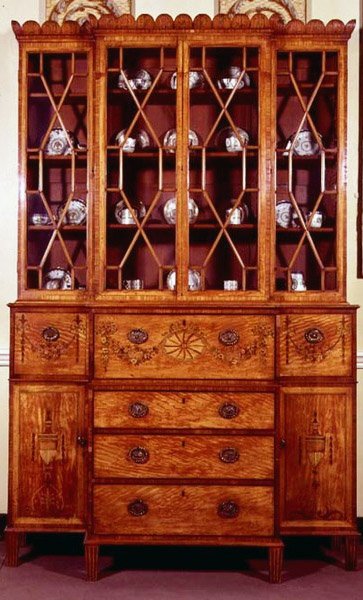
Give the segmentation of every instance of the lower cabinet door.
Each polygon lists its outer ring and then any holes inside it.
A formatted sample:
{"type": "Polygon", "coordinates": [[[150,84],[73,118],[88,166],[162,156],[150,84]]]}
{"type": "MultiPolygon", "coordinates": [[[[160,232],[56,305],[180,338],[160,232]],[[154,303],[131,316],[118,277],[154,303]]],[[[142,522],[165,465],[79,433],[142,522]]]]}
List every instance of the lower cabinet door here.
{"type": "Polygon", "coordinates": [[[85,393],[83,386],[71,385],[24,385],[13,385],[11,397],[11,430],[12,460],[10,470],[10,512],[13,526],[22,526],[31,529],[53,528],[70,529],[84,528],[84,509],[85,504],[84,487],[85,476],[84,463],[85,445],[83,441],[85,393]]]}
{"type": "Polygon", "coordinates": [[[353,405],[354,397],[350,387],[335,387],[319,388],[287,387],[282,390],[281,401],[281,430],[280,520],[281,532],[298,532],[302,530],[325,530],[337,527],[352,527],[353,523],[354,491],[353,487],[354,475],[353,405]]]}

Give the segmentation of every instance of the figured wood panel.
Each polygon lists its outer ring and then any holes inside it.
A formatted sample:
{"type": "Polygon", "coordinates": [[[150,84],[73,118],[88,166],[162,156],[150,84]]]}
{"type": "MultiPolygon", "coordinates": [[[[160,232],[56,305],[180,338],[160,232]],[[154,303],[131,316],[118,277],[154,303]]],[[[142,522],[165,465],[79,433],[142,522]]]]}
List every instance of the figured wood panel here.
{"type": "Polygon", "coordinates": [[[274,395],[270,393],[238,393],[216,392],[211,393],[195,392],[171,392],[141,391],[136,392],[128,391],[96,391],[94,398],[94,425],[99,428],[112,427],[145,429],[153,427],[162,428],[185,428],[189,427],[235,429],[239,428],[260,429],[274,429],[274,395]]]}
{"type": "Polygon", "coordinates": [[[186,436],[155,436],[138,434],[136,435],[96,435],[94,439],[94,475],[101,478],[112,477],[139,477],[225,478],[268,479],[274,477],[274,437],[260,436],[229,436],[192,435],[186,436]]]}
{"type": "Polygon", "coordinates": [[[94,489],[93,521],[95,534],[142,534],[211,535],[255,535],[264,536],[273,534],[273,489],[269,487],[217,486],[173,486],[167,485],[158,487],[142,485],[97,485],[94,489]],[[222,517],[217,512],[222,509],[229,511],[236,516],[222,517]],[[138,517],[131,513],[138,508],[147,512],[138,517]]]}
{"type": "Polygon", "coordinates": [[[78,313],[57,313],[47,308],[44,313],[16,312],[14,318],[14,374],[19,375],[76,375],[81,376],[86,374],[88,369],[88,330],[87,315],[78,313]]]}
{"type": "Polygon", "coordinates": [[[218,315],[185,317],[181,316],[141,314],[137,315],[95,315],[95,376],[105,378],[172,378],[250,379],[253,372],[253,379],[271,379],[274,375],[274,317],[265,315],[255,316],[218,315]]]}
{"type": "Polygon", "coordinates": [[[15,386],[12,398],[13,406],[12,440],[14,452],[13,463],[13,486],[12,492],[14,512],[14,524],[19,526],[26,524],[32,527],[42,526],[81,527],[84,522],[84,458],[82,448],[77,445],[77,436],[84,433],[84,388],[77,386],[28,385],[15,386]]]}
{"type": "Polygon", "coordinates": [[[352,376],[352,316],[345,314],[292,314],[281,316],[280,337],[279,341],[280,351],[280,376],[352,376]]]}
{"type": "Polygon", "coordinates": [[[281,477],[282,527],[290,527],[305,528],[321,526],[348,525],[352,523],[352,501],[353,461],[352,422],[353,399],[350,388],[290,388],[284,388],[281,399],[282,435],[287,444],[281,453],[281,477]]]}

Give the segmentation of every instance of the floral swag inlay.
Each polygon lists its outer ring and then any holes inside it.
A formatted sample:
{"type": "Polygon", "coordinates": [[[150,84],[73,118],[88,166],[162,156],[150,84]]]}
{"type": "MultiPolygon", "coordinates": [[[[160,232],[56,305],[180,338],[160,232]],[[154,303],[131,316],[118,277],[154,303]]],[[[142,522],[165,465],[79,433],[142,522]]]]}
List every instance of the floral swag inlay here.
{"type": "Polygon", "coordinates": [[[267,340],[274,337],[273,329],[267,326],[259,325],[252,328],[253,338],[250,343],[243,345],[239,343],[232,345],[224,345],[220,342],[218,346],[211,343],[198,325],[182,321],[171,324],[168,330],[162,334],[161,341],[155,345],[144,345],[139,343],[123,344],[113,337],[118,331],[115,322],[104,322],[97,328],[96,333],[100,337],[101,345],[101,359],[106,372],[111,355],[112,355],[135,366],[145,363],[153,359],[157,354],[163,354],[170,358],[182,361],[193,361],[208,353],[214,358],[231,366],[236,366],[258,355],[265,361],[267,354],[267,340]]]}
{"type": "Polygon", "coordinates": [[[342,351],[342,362],[345,363],[345,340],[348,328],[346,320],[344,316],[336,329],[335,333],[332,339],[328,340],[325,337],[318,329],[316,331],[322,334],[313,341],[309,341],[308,335],[312,330],[310,329],[306,331],[303,337],[303,343],[300,345],[298,341],[300,337],[297,331],[293,329],[291,331],[287,320],[286,323],[286,328],[287,348],[290,343],[298,355],[302,357],[305,362],[316,363],[323,362],[338,345],[340,342],[342,351]]]}
{"type": "MultiPolygon", "coordinates": [[[[78,316],[71,322],[69,330],[69,338],[67,334],[67,339],[62,340],[57,328],[53,328],[59,334],[53,339],[46,339],[41,335],[34,341],[30,335],[31,329],[29,322],[23,314],[16,327],[17,332],[20,336],[21,353],[22,363],[25,359],[25,353],[27,348],[41,359],[49,361],[57,360],[63,356],[74,343],[76,346],[76,361],[79,362],[79,351],[80,337],[86,333],[86,329],[85,325],[78,316]]],[[[47,329],[53,329],[52,326],[47,329]]]]}

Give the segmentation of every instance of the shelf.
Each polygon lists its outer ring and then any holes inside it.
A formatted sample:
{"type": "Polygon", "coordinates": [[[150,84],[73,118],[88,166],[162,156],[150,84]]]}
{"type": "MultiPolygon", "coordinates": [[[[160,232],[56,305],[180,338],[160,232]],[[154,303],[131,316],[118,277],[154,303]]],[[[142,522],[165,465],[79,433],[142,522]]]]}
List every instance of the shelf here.
{"type": "Polygon", "coordinates": [[[291,227],[287,228],[277,227],[276,232],[280,234],[299,234],[307,232],[317,234],[331,233],[335,233],[336,229],[333,227],[323,227],[317,228],[319,227],[305,229],[297,227],[291,227]]]}
{"type": "Polygon", "coordinates": [[[64,225],[58,228],[51,225],[29,225],[28,228],[29,231],[54,231],[58,229],[60,231],[86,231],[87,229],[87,225],[64,225]]]}

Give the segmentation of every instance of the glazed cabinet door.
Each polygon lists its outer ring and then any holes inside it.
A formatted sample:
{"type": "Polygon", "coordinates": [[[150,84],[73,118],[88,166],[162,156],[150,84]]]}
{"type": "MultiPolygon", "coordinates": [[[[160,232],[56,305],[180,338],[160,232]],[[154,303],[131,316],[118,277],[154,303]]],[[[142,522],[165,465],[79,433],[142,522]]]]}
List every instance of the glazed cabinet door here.
{"type": "Polygon", "coordinates": [[[89,260],[90,256],[90,240],[87,232],[91,206],[90,170],[92,162],[92,76],[93,68],[91,46],[86,40],[50,42],[46,44],[43,39],[41,44],[21,44],[20,83],[20,120],[21,134],[20,157],[20,292],[29,298],[42,296],[81,297],[80,292],[90,288],[89,260]]]}
{"type": "Polygon", "coordinates": [[[85,393],[83,387],[75,385],[51,385],[15,384],[12,389],[11,406],[12,419],[11,440],[12,450],[10,474],[10,507],[12,526],[33,529],[51,528],[82,529],[84,525],[85,451],[84,426],[85,393]]]}
{"type": "Polygon", "coordinates": [[[266,149],[268,144],[266,99],[270,96],[268,70],[266,63],[267,51],[260,39],[246,41],[228,36],[228,44],[219,37],[212,43],[205,40],[191,42],[185,51],[186,64],[185,85],[187,125],[189,131],[184,131],[184,143],[188,175],[185,203],[188,207],[184,220],[188,224],[187,255],[188,271],[184,273],[184,288],[195,297],[211,297],[225,300],[260,297],[266,286],[265,276],[266,256],[270,255],[265,246],[267,238],[263,231],[265,215],[269,205],[269,197],[266,187],[266,149]]]}
{"type": "Polygon", "coordinates": [[[321,292],[327,298],[335,299],[344,295],[344,237],[345,191],[344,173],[346,134],[346,123],[344,115],[346,88],[345,49],[334,44],[327,44],[322,48],[316,45],[309,51],[303,50],[292,43],[285,48],[282,44],[276,55],[276,184],[275,193],[276,207],[275,290],[278,298],[295,301],[298,294],[302,300],[316,299],[321,301],[321,292]]]}
{"type": "Polygon", "coordinates": [[[140,35],[132,35],[114,40],[101,39],[98,48],[98,69],[100,76],[97,82],[97,91],[100,107],[99,131],[100,182],[101,198],[99,215],[100,231],[99,239],[102,257],[99,287],[110,296],[114,295],[135,298],[135,294],[163,298],[171,297],[173,293],[170,273],[174,272],[174,290],[175,286],[176,252],[176,208],[181,186],[181,171],[180,151],[182,135],[181,104],[178,99],[181,95],[181,57],[175,36],[166,33],[147,42],[140,40],[140,35]]]}
{"type": "Polygon", "coordinates": [[[281,494],[281,533],[299,533],[304,530],[322,532],[335,527],[350,528],[354,526],[353,518],[354,494],[352,487],[354,468],[353,409],[354,396],[350,387],[316,388],[285,387],[281,393],[281,494]]]}
{"type": "Polygon", "coordinates": [[[100,244],[99,289],[107,295],[125,299],[172,300],[177,296],[184,299],[241,299],[242,295],[251,299],[266,296],[266,262],[262,258],[267,240],[265,231],[269,197],[266,179],[268,112],[266,108],[270,92],[267,45],[259,38],[243,42],[241,36],[233,35],[227,46],[220,33],[215,35],[216,41],[211,46],[204,35],[187,38],[175,32],[144,43],[131,34],[115,44],[113,39],[99,40],[97,64],[97,91],[100,107],[99,155],[101,168],[99,184],[101,196],[98,240],[100,244]]]}

